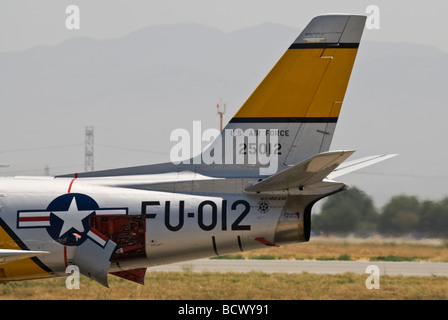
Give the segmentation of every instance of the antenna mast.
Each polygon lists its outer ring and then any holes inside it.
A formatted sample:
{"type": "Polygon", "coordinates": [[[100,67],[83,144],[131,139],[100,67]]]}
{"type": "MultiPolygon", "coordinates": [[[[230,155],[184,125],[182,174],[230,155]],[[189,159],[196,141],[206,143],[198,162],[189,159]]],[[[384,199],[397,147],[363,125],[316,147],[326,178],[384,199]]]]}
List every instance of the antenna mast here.
{"type": "Polygon", "coordinates": [[[222,127],[223,125],[223,115],[225,112],[226,106],[225,102],[223,105],[221,102],[221,100],[220,99],[220,103],[217,104],[217,113],[219,114],[220,118],[220,131],[224,130],[223,129],[222,127]]]}
{"type": "Polygon", "coordinates": [[[93,171],[94,169],[94,127],[92,126],[87,126],[85,129],[85,171],[93,171]]]}

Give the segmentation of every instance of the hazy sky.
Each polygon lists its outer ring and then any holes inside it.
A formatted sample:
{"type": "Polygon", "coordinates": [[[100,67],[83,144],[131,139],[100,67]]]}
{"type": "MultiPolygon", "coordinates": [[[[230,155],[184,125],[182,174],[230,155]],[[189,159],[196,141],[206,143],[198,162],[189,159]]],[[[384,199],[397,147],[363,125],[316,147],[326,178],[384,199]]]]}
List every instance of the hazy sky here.
{"type": "MultiPolygon", "coordinates": [[[[427,45],[448,53],[448,18],[448,0],[410,2],[406,1],[325,0],[310,2],[291,0],[67,0],[0,0],[0,52],[21,51],[38,46],[55,46],[68,39],[79,37],[99,39],[119,38],[148,26],[193,23],[214,27],[226,32],[267,23],[276,23],[296,28],[298,34],[314,16],[325,13],[349,13],[369,15],[367,7],[374,4],[379,10],[379,29],[365,29],[362,41],[378,41],[391,43],[404,42],[427,45]],[[68,30],[65,23],[69,15],[65,9],[74,4],[80,9],[80,30],[68,30]]],[[[360,103],[350,106],[350,100],[354,93],[349,91],[344,107],[345,113],[338,126],[332,148],[355,148],[361,150],[355,157],[369,155],[369,147],[381,149],[371,154],[386,152],[401,153],[399,157],[378,165],[379,174],[373,169],[345,177],[343,181],[364,187],[361,183],[367,181],[368,193],[384,200],[392,195],[404,192],[419,193],[424,197],[446,195],[445,181],[447,174],[445,163],[447,148],[432,147],[428,142],[444,137],[445,120],[443,116],[427,118],[427,114],[444,115],[446,109],[443,93],[447,77],[446,59],[438,57],[437,50],[415,46],[399,45],[382,52],[375,46],[361,50],[355,68],[354,81],[360,85],[357,90],[364,93],[360,103]],[[360,131],[363,125],[371,128],[370,120],[363,117],[368,107],[377,116],[391,106],[390,117],[380,119],[385,127],[389,124],[394,133],[387,136],[389,149],[385,147],[380,138],[373,134],[373,145],[365,146],[364,140],[371,130],[360,131]],[[378,74],[375,93],[362,85],[373,84],[360,76],[361,66],[365,72],[377,68],[378,74]],[[396,55],[400,60],[385,67],[371,64],[380,55],[396,55]],[[420,131],[414,130],[424,125],[420,119],[424,116],[431,121],[430,126],[420,131]],[[369,99],[363,100],[366,94],[376,94],[377,105],[369,104],[369,99]],[[360,132],[358,142],[352,145],[354,135],[350,132],[360,132]],[[416,60],[420,66],[409,57],[428,53],[416,60]],[[413,146],[420,144],[418,161],[413,146]],[[403,111],[407,102],[415,109],[403,111]],[[424,101],[425,109],[419,108],[418,101],[424,101]],[[418,165],[425,166],[424,171],[416,169],[418,165]],[[378,85],[389,82],[386,88],[378,85]],[[391,84],[389,79],[400,79],[391,84]],[[403,48],[398,54],[394,48],[403,48]],[[415,120],[414,114],[422,115],[415,120]],[[403,113],[407,116],[403,122],[403,113]]],[[[34,174],[43,174],[44,163],[51,165],[51,174],[58,170],[82,170],[84,125],[95,125],[95,145],[99,147],[103,137],[103,153],[96,149],[95,164],[107,161],[100,169],[114,165],[118,167],[136,165],[133,161],[142,160],[142,154],[132,158],[123,150],[112,149],[104,151],[104,145],[120,144],[112,138],[120,137],[115,125],[109,125],[109,132],[100,126],[104,121],[101,111],[108,101],[115,101],[117,107],[129,102],[139,102],[140,97],[132,97],[132,91],[123,97],[117,97],[113,91],[100,99],[97,122],[81,123],[63,121],[68,105],[77,101],[67,94],[67,103],[62,103],[59,110],[52,100],[39,91],[34,102],[20,105],[14,95],[23,85],[30,93],[24,97],[32,96],[33,91],[44,88],[47,93],[54,87],[34,86],[33,80],[44,79],[48,75],[28,66],[4,79],[2,90],[10,90],[3,97],[1,109],[4,118],[18,110],[24,110],[37,133],[30,137],[30,128],[24,129],[21,117],[12,118],[1,127],[4,136],[16,137],[14,142],[3,139],[0,163],[11,164],[13,174],[23,174],[22,170],[34,170],[34,174]],[[37,149],[42,146],[58,146],[62,144],[57,138],[68,140],[79,147],[57,153],[65,160],[57,161],[47,154],[39,159],[37,149]],[[39,73],[34,77],[19,78],[27,72],[39,73]],[[30,153],[10,152],[15,149],[27,149],[30,153]],[[121,151],[122,158],[109,155],[121,151]],[[63,137],[70,134],[78,140],[72,140],[63,137]],[[132,163],[122,162],[125,155],[132,163]],[[45,100],[52,105],[42,107],[45,100]],[[70,150],[78,156],[68,156],[70,150]]],[[[202,91],[191,99],[196,107],[213,106],[213,118],[215,102],[205,104],[202,91]]],[[[244,88],[248,92],[237,99],[245,99],[258,82],[244,88]]],[[[158,119],[165,119],[168,110],[157,110],[158,119]]],[[[3,55],[19,62],[21,53],[3,55]]],[[[170,96],[162,93],[164,106],[173,101],[170,96]]],[[[152,137],[153,128],[148,126],[142,134],[152,137]]],[[[7,66],[9,59],[0,66],[0,76],[8,74],[2,68],[7,66]]],[[[90,91],[81,84],[76,89],[85,90],[83,97],[90,91]]],[[[142,96],[151,98],[152,92],[141,92],[142,96]]],[[[39,61],[39,50],[30,53],[39,61]]],[[[268,66],[275,60],[276,56],[264,63],[268,66]]],[[[234,101],[235,111],[240,105],[234,101]]],[[[125,88],[127,79],[121,79],[125,88]]],[[[79,57],[64,55],[75,60],[79,57]]],[[[145,153],[148,158],[156,155],[145,153]]],[[[158,70],[150,69],[157,75],[158,70]]],[[[147,145],[135,147],[143,149],[147,145]]],[[[86,101],[91,104],[99,101],[86,101]]]]}
{"type": "Polygon", "coordinates": [[[382,41],[400,41],[431,45],[448,52],[448,44],[446,33],[448,29],[448,20],[445,15],[448,10],[448,0],[415,1],[355,0],[344,0],[334,1],[324,0],[308,2],[292,0],[140,0],[0,0],[0,51],[22,50],[39,45],[55,45],[68,38],[82,36],[97,38],[116,38],[150,25],[171,24],[182,22],[199,23],[218,28],[227,32],[267,22],[279,23],[300,29],[313,17],[319,14],[337,12],[366,14],[366,8],[370,5],[378,6],[380,15],[380,29],[366,32],[363,39],[382,41]],[[80,30],[67,30],[65,23],[68,16],[65,9],[70,5],[77,5],[80,10],[80,30]]]}

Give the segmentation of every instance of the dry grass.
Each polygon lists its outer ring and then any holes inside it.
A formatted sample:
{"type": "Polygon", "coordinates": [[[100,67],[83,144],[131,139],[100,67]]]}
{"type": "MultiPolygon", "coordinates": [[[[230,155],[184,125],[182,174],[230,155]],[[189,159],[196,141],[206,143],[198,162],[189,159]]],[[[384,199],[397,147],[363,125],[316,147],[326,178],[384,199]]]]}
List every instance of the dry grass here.
{"type": "MultiPolygon", "coordinates": [[[[259,272],[243,273],[197,273],[187,269],[182,272],[153,272],[147,273],[144,286],[136,284],[114,276],[109,277],[110,288],[106,288],[88,278],[82,277],[79,290],[68,290],[65,286],[65,278],[6,283],[0,284],[0,300],[107,300],[130,299],[169,300],[251,300],[255,299],[274,300],[364,300],[377,299],[382,300],[399,299],[448,300],[448,277],[422,277],[380,276],[380,290],[368,290],[365,285],[368,275],[351,273],[328,275],[304,273],[298,274],[268,274],[259,272]]],[[[289,259],[336,259],[342,256],[348,257],[352,260],[370,260],[374,257],[385,257],[390,256],[401,257],[408,260],[448,261],[448,246],[446,242],[425,241],[369,240],[326,239],[314,238],[308,243],[285,246],[277,248],[270,248],[244,253],[243,258],[266,257],[289,259]]]]}
{"type": "Polygon", "coordinates": [[[54,279],[2,284],[0,288],[0,299],[27,300],[98,300],[137,299],[162,300],[301,300],[397,300],[417,300],[444,300],[448,299],[448,277],[423,277],[381,276],[380,281],[380,289],[367,289],[365,283],[367,276],[349,273],[334,275],[322,275],[305,273],[299,274],[269,274],[254,272],[244,274],[240,273],[227,273],[159,272],[147,273],[145,286],[139,285],[114,277],[110,277],[110,288],[106,288],[86,278],[81,278],[81,288],[77,290],[69,290],[65,288],[65,279],[54,279]]]}
{"type": "Polygon", "coordinates": [[[322,238],[316,237],[305,243],[300,243],[278,247],[269,247],[262,249],[241,253],[242,258],[249,259],[268,257],[275,259],[317,260],[325,260],[338,259],[341,257],[347,257],[351,260],[369,261],[397,258],[397,260],[416,261],[448,262],[448,242],[440,240],[427,240],[414,241],[403,239],[358,239],[336,238],[322,238]]]}

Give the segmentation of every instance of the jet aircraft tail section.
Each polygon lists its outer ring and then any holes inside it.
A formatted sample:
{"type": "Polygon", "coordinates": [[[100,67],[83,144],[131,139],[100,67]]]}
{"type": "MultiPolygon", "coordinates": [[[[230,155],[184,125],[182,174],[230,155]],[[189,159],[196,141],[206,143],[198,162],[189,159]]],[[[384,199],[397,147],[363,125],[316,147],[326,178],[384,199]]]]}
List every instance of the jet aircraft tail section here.
{"type": "MultiPolygon", "coordinates": [[[[187,171],[222,177],[232,175],[240,176],[250,171],[249,176],[268,176],[284,170],[316,155],[328,151],[332,140],[366,20],[366,16],[343,14],[329,14],[315,17],[293,42],[281,58],[238,111],[220,134],[201,154],[180,163],[169,163],[82,173],[76,177],[96,177],[153,174],[187,171]]],[[[63,175],[68,178],[73,175],[63,175]]]]}
{"type": "Polygon", "coordinates": [[[355,15],[324,15],[314,18],[287,50],[265,78],[231,120],[226,129],[267,129],[268,135],[277,129],[278,145],[272,149],[278,153],[280,165],[294,165],[319,153],[328,151],[339,115],[364,27],[366,17],[355,15]]]}

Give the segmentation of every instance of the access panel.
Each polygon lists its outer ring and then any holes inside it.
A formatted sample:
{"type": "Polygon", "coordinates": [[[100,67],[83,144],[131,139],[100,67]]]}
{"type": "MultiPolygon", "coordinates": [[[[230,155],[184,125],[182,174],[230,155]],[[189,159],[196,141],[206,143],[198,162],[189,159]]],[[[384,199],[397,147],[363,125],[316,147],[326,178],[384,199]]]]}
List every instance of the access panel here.
{"type": "Polygon", "coordinates": [[[94,228],[118,245],[111,259],[111,262],[117,262],[125,260],[146,257],[145,246],[146,219],[145,215],[98,215],[90,217],[90,226],[94,228]]]}

